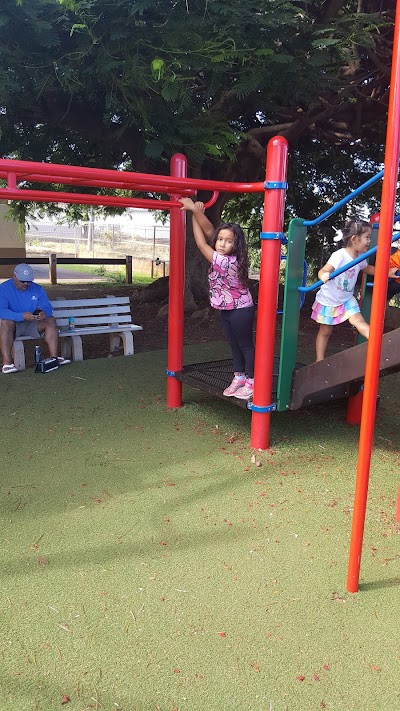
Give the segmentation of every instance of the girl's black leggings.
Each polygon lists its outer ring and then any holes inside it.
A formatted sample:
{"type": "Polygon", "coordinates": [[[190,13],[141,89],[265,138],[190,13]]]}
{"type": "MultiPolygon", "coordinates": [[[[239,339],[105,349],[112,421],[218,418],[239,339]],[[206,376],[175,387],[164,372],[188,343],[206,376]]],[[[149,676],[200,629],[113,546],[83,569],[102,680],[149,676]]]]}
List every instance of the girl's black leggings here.
{"type": "Polygon", "coordinates": [[[254,360],[255,352],[253,338],[253,328],[255,308],[254,305],[250,307],[240,308],[229,310],[221,310],[221,319],[223,330],[232,350],[234,372],[245,372],[248,378],[254,378],[254,360]]]}

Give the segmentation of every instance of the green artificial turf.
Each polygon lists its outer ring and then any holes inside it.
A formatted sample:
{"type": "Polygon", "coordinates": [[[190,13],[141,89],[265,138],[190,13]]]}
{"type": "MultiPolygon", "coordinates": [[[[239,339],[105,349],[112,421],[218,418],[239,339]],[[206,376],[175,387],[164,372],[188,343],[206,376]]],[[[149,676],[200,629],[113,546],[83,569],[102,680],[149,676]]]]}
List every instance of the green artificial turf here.
{"type": "MultiPolygon", "coordinates": [[[[398,627],[400,588],[400,528],[394,517],[399,484],[399,375],[386,378],[377,422],[359,594],[348,594],[345,587],[359,429],[344,424],[344,408],[341,404],[272,416],[271,451],[254,453],[249,446],[250,415],[245,411],[185,387],[185,407],[171,412],[165,409],[165,352],[73,363],[43,376],[30,370],[0,378],[2,544],[0,548],[0,605],[1,620],[0,711],[104,710],[109,711],[268,711],[375,711],[400,708],[400,647],[398,627]]],[[[223,353],[223,346],[206,345],[187,348],[188,360],[206,360],[223,353]]]]}

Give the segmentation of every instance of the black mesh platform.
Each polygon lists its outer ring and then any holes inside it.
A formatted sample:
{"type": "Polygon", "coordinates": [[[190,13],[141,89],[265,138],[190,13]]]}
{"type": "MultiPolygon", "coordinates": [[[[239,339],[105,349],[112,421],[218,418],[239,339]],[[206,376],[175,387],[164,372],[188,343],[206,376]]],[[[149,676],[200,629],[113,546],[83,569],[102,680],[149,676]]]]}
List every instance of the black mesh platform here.
{"type": "MultiPolygon", "coordinates": [[[[247,408],[247,401],[238,399],[234,397],[227,397],[223,395],[223,390],[231,383],[233,376],[233,368],[231,359],[199,363],[184,366],[183,370],[176,373],[176,378],[180,381],[194,388],[199,389],[245,409],[247,408]]],[[[279,357],[274,357],[274,366],[272,396],[272,402],[276,401],[277,386],[279,366],[279,357]]]]}

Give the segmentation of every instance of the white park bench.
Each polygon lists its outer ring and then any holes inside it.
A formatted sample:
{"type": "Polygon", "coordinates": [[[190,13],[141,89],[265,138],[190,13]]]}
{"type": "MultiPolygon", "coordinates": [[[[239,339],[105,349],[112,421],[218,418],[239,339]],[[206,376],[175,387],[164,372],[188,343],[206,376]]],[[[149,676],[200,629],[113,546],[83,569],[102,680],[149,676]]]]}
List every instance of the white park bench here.
{"type": "MultiPolygon", "coordinates": [[[[132,323],[129,297],[117,297],[111,296],[101,298],[62,300],[51,301],[59,330],[62,357],[76,361],[83,360],[83,351],[82,336],[105,334],[110,334],[110,352],[118,349],[122,340],[124,355],[134,355],[134,332],[142,330],[141,326],[132,323]],[[72,316],[74,319],[75,331],[69,331],[69,320],[72,316]]],[[[25,361],[24,340],[33,340],[29,335],[17,338],[14,342],[13,351],[14,364],[20,370],[25,369],[25,361]]]]}

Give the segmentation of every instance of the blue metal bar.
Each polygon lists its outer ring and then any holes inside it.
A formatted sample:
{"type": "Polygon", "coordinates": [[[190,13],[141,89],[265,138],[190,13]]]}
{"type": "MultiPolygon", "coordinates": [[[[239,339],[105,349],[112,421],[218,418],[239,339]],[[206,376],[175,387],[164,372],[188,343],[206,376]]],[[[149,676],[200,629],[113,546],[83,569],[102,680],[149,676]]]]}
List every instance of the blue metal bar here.
{"type": "Polygon", "coordinates": [[[279,181],[265,181],[264,184],[264,189],[285,189],[285,191],[288,187],[288,183],[287,182],[279,181]]]}
{"type": "Polygon", "coordinates": [[[285,236],[283,232],[261,232],[260,235],[260,239],[263,240],[282,240],[282,242],[285,238],[285,236]]]}
{"type": "Polygon", "coordinates": [[[276,411],[276,404],[274,403],[268,406],[258,406],[256,405],[251,401],[247,403],[247,409],[260,413],[267,413],[271,412],[276,411]]]}
{"type": "MultiPolygon", "coordinates": [[[[307,260],[304,260],[303,267],[303,273],[302,286],[305,287],[307,281],[308,269],[308,265],[306,261],[307,260]]],[[[305,294],[301,292],[300,304],[299,308],[301,309],[304,304],[305,298],[305,294]]]]}
{"type": "MultiPolygon", "coordinates": [[[[345,265],[330,273],[329,280],[333,279],[353,266],[368,258],[377,252],[377,245],[345,265]]],[[[324,284],[323,280],[319,280],[311,285],[307,287],[298,287],[298,291],[307,293],[312,291],[318,288],[324,284]]],[[[392,238],[391,242],[396,241],[400,236],[400,232],[397,232],[392,238]]]]}
{"type": "MultiPolygon", "coordinates": [[[[308,272],[308,263],[304,259],[303,265],[303,269],[302,286],[304,287],[306,284],[308,272]]],[[[305,294],[301,292],[301,295],[299,307],[301,309],[304,304],[305,298],[305,294]]],[[[286,260],[287,256],[281,254],[281,261],[286,260]]],[[[276,314],[281,315],[283,314],[283,310],[278,310],[276,314]]]]}
{"type": "MultiPolygon", "coordinates": [[[[367,282],[366,285],[366,287],[372,287],[374,286],[374,282],[367,282]]],[[[387,281],[390,283],[397,280],[395,278],[391,278],[387,281]]],[[[396,278],[398,278],[400,277],[400,273],[399,269],[396,273],[396,278]]]]}
{"type": "Polygon", "coordinates": [[[370,187],[377,182],[383,177],[384,171],[382,170],[367,181],[362,185],[325,212],[321,215],[313,220],[305,220],[303,224],[306,226],[314,226],[320,223],[325,219],[336,212],[345,205],[362,192],[370,187]]]}

